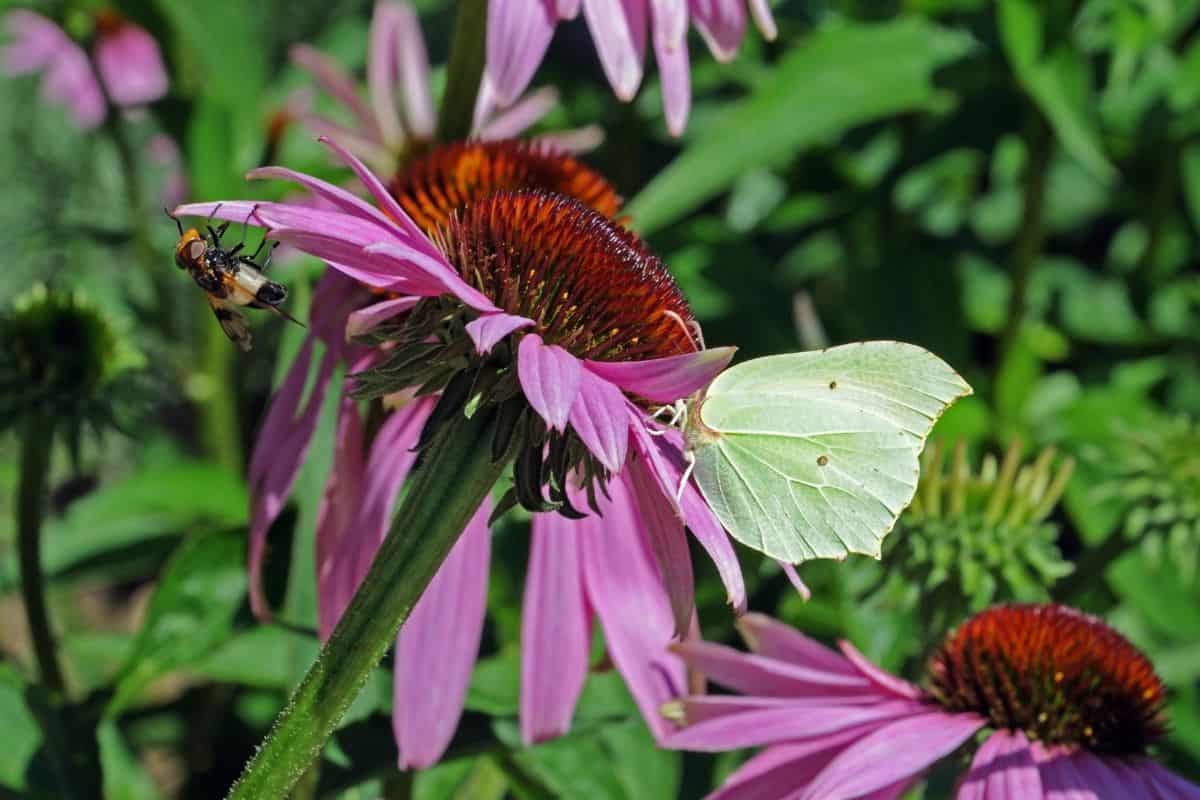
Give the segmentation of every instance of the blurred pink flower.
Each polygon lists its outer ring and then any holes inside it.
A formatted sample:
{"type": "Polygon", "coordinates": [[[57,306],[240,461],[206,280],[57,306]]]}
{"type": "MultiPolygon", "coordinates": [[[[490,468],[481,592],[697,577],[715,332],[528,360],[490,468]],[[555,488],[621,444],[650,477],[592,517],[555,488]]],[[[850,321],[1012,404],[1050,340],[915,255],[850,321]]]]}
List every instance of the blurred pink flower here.
{"type": "Polygon", "coordinates": [[[97,68],[112,101],[120,107],[133,107],[150,103],[164,96],[168,88],[168,77],[157,42],[148,32],[110,9],[97,14],[94,52],[97,68]]]}
{"type": "MultiPolygon", "coordinates": [[[[6,74],[17,75],[43,71],[42,92],[46,102],[64,105],[83,131],[93,130],[103,122],[107,110],[104,94],[85,51],[53,22],[31,11],[17,8],[4,14],[4,27],[12,39],[0,55],[0,61],[6,74]]],[[[154,101],[166,93],[168,79],[156,42],[146,31],[112,12],[105,11],[98,14],[95,47],[96,66],[114,104],[124,107],[135,107],[154,101]]]]}
{"type": "MultiPolygon", "coordinates": [[[[325,200],[327,208],[237,200],[181,206],[175,214],[226,218],[267,227],[270,235],[331,264],[312,322],[313,333],[327,343],[316,387],[301,408],[313,347],[303,348],[264,422],[250,469],[255,500],[251,540],[252,602],[258,614],[268,613],[259,580],[268,524],[277,516],[303,458],[331,372],[339,360],[357,373],[387,352],[345,343],[344,333],[363,334],[384,321],[401,322],[422,298],[443,298],[463,321],[461,346],[485,356],[503,345],[523,396],[548,436],[579,445],[563,502],[569,509],[592,496],[603,516],[570,521],[537,516],[526,606],[522,731],[532,741],[564,731],[586,671],[589,618],[594,612],[608,635],[610,652],[658,734],[670,728],[653,710],[682,689],[683,672],[663,654],[668,640],[688,634],[694,619],[693,587],[685,524],[716,561],[736,608],[744,608],[744,590],[732,545],[692,484],[675,500],[683,468],[682,439],[651,421],[644,404],[668,404],[705,386],[728,362],[732,349],[696,350],[689,313],[667,271],[628,234],[574,200],[536,192],[499,193],[464,209],[435,246],[370,171],[342,147],[328,143],[367,187],[378,208],[331,184],[278,167],[255,170],[251,176],[294,180],[325,200]],[[500,273],[485,279],[486,270],[505,269],[506,258],[454,264],[463,251],[453,244],[521,233],[523,219],[543,219],[536,231],[572,225],[561,240],[584,249],[543,267],[557,271],[561,291],[590,304],[586,313],[536,306],[559,297],[508,291],[500,273]],[[356,282],[389,293],[391,298],[355,311],[356,282]],[[601,473],[612,474],[606,499],[577,482],[601,473]],[[604,326],[604,331],[579,332],[582,319],[604,326]],[[556,630],[567,638],[553,646],[556,630]]],[[[478,644],[488,557],[483,509],[420,604],[436,609],[413,616],[399,640],[396,728],[403,766],[425,766],[439,758],[457,721],[478,644]],[[444,691],[407,703],[431,684],[413,675],[437,674],[444,691]],[[433,635],[425,627],[462,632],[452,637],[433,635]],[[405,646],[407,636],[423,645],[405,646]]],[[[388,527],[393,501],[414,459],[413,448],[433,409],[434,398],[408,401],[386,419],[367,452],[355,402],[342,399],[333,477],[326,489],[317,538],[321,633],[328,635],[366,571],[388,527]]],[[[529,248],[518,237],[499,251],[514,259],[529,248]]],[[[540,459],[541,444],[526,443],[524,453],[540,459]]],[[[540,258],[550,251],[537,246],[527,257],[540,258]]]]}
{"type": "MultiPolygon", "coordinates": [[[[309,45],[295,45],[291,50],[292,62],[310,73],[319,85],[342,105],[354,120],[349,126],[312,112],[306,103],[296,103],[291,112],[315,135],[332,137],[379,172],[390,173],[404,157],[432,141],[437,117],[430,88],[430,64],[416,11],[407,3],[390,0],[377,1],[371,25],[367,70],[368,101],[364,101],[354,78],[335,61],[309,45]]],[[[520,98],[523,87],[513,94],[507,108],[498,108],[495,95],[484,85],[476,102],[473,138],[487,140],[515,138],[551,111],[558,101],[558,91],[547,87],[520,98]]],[[[596,125],[575,130],[558,132],[541,137],[568,151],[581,152],[597,146],[604,136],[596,125]]]]}
{"type": "Polygon", "coordinates": [[[747,8],[765,39],[773,40],[777,31],[766,0],[490,0],[488,9],[487,78],[501,102],[508,102],[524,91],[545,54],[558,21],[575,18],[581,6],[606,76],[619,99],[631,101],[641,83],[648,27],[659,68],[667,126],[671,134],[679,137],[685,128],[690,109],[690,72],[686,30],[691,20],[715,57],[721,62],[732,60],[745,33],[747,8]]]}
{"type": "Polygon", "coordinates": [[[4,26],[11,39],[0,56],[5,72],[14,76],[42,71],[42,95],[46,102],[65,106],[81,130],[89,131],[103,123],[106,111],[104,96],[86,54],[64,31],[51,21],[29,10],[17,9],[5,13],[4,26]]]}
{"type": "Polygon", "coordinates": [[[690,696],[668,706],[667,712],[687,726],[667,739],[667,746],[690,750],[719,751],[766,745],[766,749],[746,762],[708,799],[889,800],[902,796],[931,765],[960,748],[986,727],[991,729],[957,788],[957,800],[1053,800],[1101,798],[1197,800],[1200,790],[1142,754],[1161,733],[1162,687],[1145,657],[1105,623],[1068,608],[1050,605],[996,607],[975,616],[948,637],[931,661],[928,692],[881,670],[845,641],[840,655],[774,619],[753,613],[737,623],[752,653],[704,642],[682,642],[673,648],[690,667],[742,695],[690,696]]]}

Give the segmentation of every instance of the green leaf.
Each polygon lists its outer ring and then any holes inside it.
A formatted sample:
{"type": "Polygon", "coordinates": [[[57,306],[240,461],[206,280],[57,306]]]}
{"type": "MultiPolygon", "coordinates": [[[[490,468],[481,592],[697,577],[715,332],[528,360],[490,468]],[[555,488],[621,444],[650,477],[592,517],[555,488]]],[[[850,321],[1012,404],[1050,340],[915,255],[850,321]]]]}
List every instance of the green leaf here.
{"type": "Polygon", "coordinates": [[[969,385],[942,360],[915,345],[887,341],[856,343],[822,350],[761,358],[729,368],[710,384],[701,403],[693,405],[687,426],[688,444],[695,457],[694,477],[710,507],[735,539],[773,558],[791,563],[858,553],[879,557],[882,541],[913,496],[917,483],[919,454],[936,419],[956,399],[971,393],[969,385]]]}
{"type": "MultiPolygon", "coordinates": [[[[43,534],[43,565],[47,574],[54,576],[110,560],[124,554],[136,557],[149,541],[178,534],[182,531],[199,527],[223,528],[243,523],[246,517],[247,497],[244,485],[237,477],[213,464],[185,459],[172,455],[159,455],[150,457],[145,466],[118,482],[106,486],[72,505],[67,515],[49,522],[43,534]]],[[[15,589],[18,579],[15,559],[0,559],[0,591],[15,589]]]]}
{"type": "MultiPolygon", "coordinates": [[[[0,664],[0,728],[4,730],[5,746],[0,749],[0,789],[23,791],[28,788],[28,773],[42,744],[41,731],[25,700],[26,685],[12,664],[0,664]]],[[[38,782],[48,786],[52,784],[46,775],[47,780],[38,782]]]]}
{"type": "Polygon", "coordinates": [[[134,754],[130,750],[116,724],[111,721],[104,721],[97,730],[97,735],[104,778],[104,797],[108,800],[157,800],[160,796],[153,782],[144,770],[134,754]]]}
{"type": "Polygon", "coordinates": [[[244,535],[238,532],[208,534],[190,538],[181,545],[164,570],[129,658],[118,680],[106,713],[112,717],[131,704],[148,684],[166,673],[194,664],[230,638],[235,614],[242,604],[246,589],[246,572],[244,560],[244,535]]]}
{"type": "Polygon", "coordinates": [[[316,638],[275,626],[261,626],[233,636],[192,667],[191,671],[212,681],[263,688],[288,689],[298,680],[296,663],[312,664],[319,648],[316,638]]]}
{"type": "Polygon", "coordinates": [[[973,42],[966,34],[942,28],[914,16],[880,24],[837,24],[819,29],[780,59],[748,96],[723,112],[673,163],[656,176],[626,208],[642,235],[650,234],[683,217],[751,170],[787,164],[800,150],[834,139],[845,130],[901,111],[928,108],[938,96],[930,80],[935,69],[966,54],[973,42]]]}

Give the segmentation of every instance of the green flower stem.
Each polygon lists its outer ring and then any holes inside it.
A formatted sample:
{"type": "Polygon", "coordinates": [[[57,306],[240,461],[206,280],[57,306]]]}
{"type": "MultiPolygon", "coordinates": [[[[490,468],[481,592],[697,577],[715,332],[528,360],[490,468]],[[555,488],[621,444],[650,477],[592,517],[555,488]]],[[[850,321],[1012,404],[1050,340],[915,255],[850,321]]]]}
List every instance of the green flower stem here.
{"type": "Polygon", "coordinates": [[[446,87],[439,112],[436,134],[437,141],[465,140],[471,133],[475,105],[484,70],[486,46],[487,0],[460,0],[452,40],[446,87]]]}
{"type": "Polygon", "coordinates": [[[35,417],[27,421],[22,436],[17,504],[17,524],[22,597],[41,684],[57,703],[65,698],[65,684],[47,611],[41,562],[40,539],[53,430],[52,421],[35,417]]]}
{"type": "Polygon", "coordinates": [[[404,621],[467,524],[502,473],[511,455],[493,463],[489,449],[495,426],[494,414],[482,412],[448,422],[424,454],[424,461],[407,482],[406,492],[386,537],[368,573],[331,636],[258,751],[228,795],[229,800],[283,798],[317,758],[324,743],[394,639],[404,621]]]}

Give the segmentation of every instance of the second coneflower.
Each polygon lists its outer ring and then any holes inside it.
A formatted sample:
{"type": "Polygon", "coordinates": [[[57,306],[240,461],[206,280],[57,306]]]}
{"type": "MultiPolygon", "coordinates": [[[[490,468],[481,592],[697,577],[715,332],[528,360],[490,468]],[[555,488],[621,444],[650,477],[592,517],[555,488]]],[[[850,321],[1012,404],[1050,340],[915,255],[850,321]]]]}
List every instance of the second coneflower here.
{"type": "Polygon", "coordinates": [[[891,800],[903,796],[932,765],[989,729],[954,795],[960,800],[1013,800],[1111,798],[1135,800],[1196,800],[1200,790],[1146,756],[1147,749],[1164,733],[1164,689],[1147,658],[1118,633],[1098,619],[1060,605],[995,606],[969,619],[943,641],[930,661],[926,690],[882,671],[845,641],[840,655],[771,618],[750,614],[738,623],[753,653],[701,642],[679,644],[677,650],[690,667],[746,696],[697,696],[685,698],[665,709],[688,726],[668,742],[678,748],[709,751],[768,745],[738,770],[709,799],[891,800]]]}

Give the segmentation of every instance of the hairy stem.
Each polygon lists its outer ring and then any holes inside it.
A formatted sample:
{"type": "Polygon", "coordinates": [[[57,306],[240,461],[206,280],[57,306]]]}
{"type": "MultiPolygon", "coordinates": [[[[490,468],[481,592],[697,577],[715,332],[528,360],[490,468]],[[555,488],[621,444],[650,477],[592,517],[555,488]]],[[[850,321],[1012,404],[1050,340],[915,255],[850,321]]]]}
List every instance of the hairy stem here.
{"type": "Polygon", "coordinates": [[[365,578],[331,636],[228,797],[232,800],[284,797],[317,758],[326,740],[394,639],[398,631],[466,525],[502,473],[510,456],[493,463],[489,451],[495,424],[494,414],[481,412],[472,417],[449,421],[407,484],[407,491],[388,533],[365,578]]]}
{"type": "Polygon", "coordinates": [[[486,47],[487,0],[459,0],[449,59],[446,87],[439,110],[436,137],[439,142],[466,139],[471,133],[475,106],[484,70],[486,47]]]}
{"type": "Polygon", "coordinates": [[[18,541],[22,596],[30,635],[37,664],[40,683],[57,702],[65,697],[65,685],[45,601],[45,590],[41,564],[41,531],[53,430],[51,420],[35,418],[26,423],[21,443],[20,468],[17,502],[18,541]]]}

